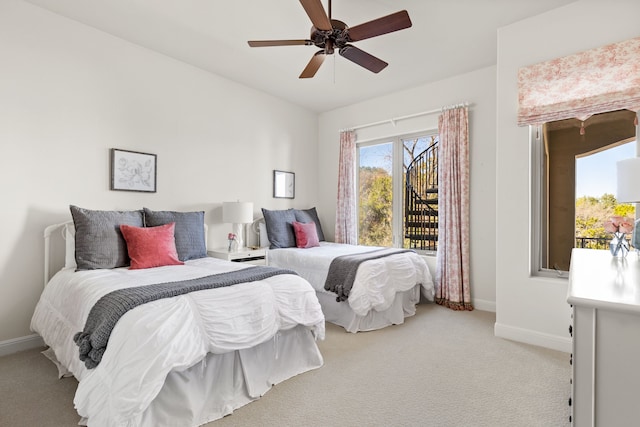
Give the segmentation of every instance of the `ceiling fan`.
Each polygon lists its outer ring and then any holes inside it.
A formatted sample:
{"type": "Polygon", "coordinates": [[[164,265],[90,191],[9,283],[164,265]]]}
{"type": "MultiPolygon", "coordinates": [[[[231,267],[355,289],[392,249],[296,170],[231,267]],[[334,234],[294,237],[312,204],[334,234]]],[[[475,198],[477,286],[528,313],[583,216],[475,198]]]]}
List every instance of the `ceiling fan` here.
{"type": "Polygon", "coordinates": [[[298,78],[310,78],[314,76],[322,64],[326,56],[333,54],[336,48],[340,55],[353,62],[375,73],[379,72],[389,64],[349,43],[354,42],[412,27],[412,23],[406,10],[401,11],[351,27],[347,26],[344,22],[331,18],[331,0],[328,1],[329,13],[327,14],[320,0],[299,0],[312,23],[310,38],[295,40],[274,40],[248,41],[249,46],[254,47],[286,46],[295,45],[314,45],[321,49],[315,53],[298,78]]]}

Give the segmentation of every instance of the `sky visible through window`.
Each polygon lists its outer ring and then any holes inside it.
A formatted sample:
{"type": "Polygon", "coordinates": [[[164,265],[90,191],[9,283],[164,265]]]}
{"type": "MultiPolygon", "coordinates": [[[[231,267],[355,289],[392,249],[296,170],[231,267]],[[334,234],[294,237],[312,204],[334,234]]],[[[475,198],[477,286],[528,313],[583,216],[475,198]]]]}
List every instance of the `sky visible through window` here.
{"type": "Polygon", "coordinates": [[[576,198],[585,196],[600,197],[606,193],[616,195],[616,163],[617,161],[636,156],[636,142],[633,141],[614,148],[602,151],[602,152],[576,159],[576,198]]]}
{"type": "Polygon", "coordinates": [[[359,150],[359,157],[360,167],[379,167],[385,169],[390,175],[392,172],[392,144],[390,141],[389,143],[379,144],[361,147],[359,150]]]}
{"type": "MultiPolygon", "coordinates": [[[[379,167],[385,169],[391,176],[392,172],[392,155],[393,143],[391,142],[360,147],[359,152],[359,157],[360,167],[379,167]]],[[[418,137],[418,144],[414,154],[417,155],[428,147],[431,141],[430,137],[418,137]]],[[[411,162],[411,159],[409,155],[403,151],[404,155],[404,160],[405,166],[411,162]]],[[[414,141],[415,139],[407,139],[402,141],[414,141]]]]}
{"type": "MultiPolygon", "coordinates": [[[[606,193],[616,195],[616,161],[636,156],[636,142],[634,141],[602,152],[576,159],[576,198],[585,196],[600,197],[606,193]]],[[[372,145],[360,150],[360,166],[382,167],[391,174],[392,165],[391,158],[391,143],[372,145]]]]}

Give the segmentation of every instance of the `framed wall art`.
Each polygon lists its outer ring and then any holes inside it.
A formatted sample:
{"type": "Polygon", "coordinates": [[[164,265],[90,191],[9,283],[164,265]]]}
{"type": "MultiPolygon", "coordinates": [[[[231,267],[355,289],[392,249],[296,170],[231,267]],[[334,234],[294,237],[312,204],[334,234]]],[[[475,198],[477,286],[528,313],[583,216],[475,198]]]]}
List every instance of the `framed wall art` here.
{"type": "Polygon", "coordinates": [[[288,172],[284,171],[274,170],[273,173],[273,198],[287,198],[291,199],[295,198],[295,174],[292,172],[288,172]]]}
{"type": "Polygon", "coordinates": [[[111,190],[125,191],[148,192],[156,193],[157,189],[156,179],[157,175],[157,156],[153,154],[111,148],[111,190]]]}

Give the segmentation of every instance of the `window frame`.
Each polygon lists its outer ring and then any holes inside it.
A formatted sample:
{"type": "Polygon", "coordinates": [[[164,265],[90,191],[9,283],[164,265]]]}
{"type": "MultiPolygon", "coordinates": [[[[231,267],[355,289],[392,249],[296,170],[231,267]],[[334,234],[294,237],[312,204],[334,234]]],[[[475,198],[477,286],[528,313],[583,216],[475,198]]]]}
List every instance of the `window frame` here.
{"type": "MultiPolygon", "coordinates": [[[[529,222],[530,227],[529,262],[530,277],[569,279],[569,272],[565,271],[542,267],[545,244],[542,232],[545,227],[543,223],[547,206],[547,201],[543,199],[543,186],[549,184],[542,182],[545,176],[544,171],[545,166],[543,124],[529,125],[529,143],[530,147],[529,194],[530,203],[529,210],[530,217],[529,222]]],[[[636,155],[640,157],[640,144],[638,140],[640,133],[640,125],[636,123],[636,155]]],[[[640,204],[636,204],[636,220],[640,217],[639,209],[640,204]]],[[[640,117],[640,112],[636,112],[636,118],[640,117]]]]}
{"type": "Polygon", "coordinates": [[[529,173],[530,181],[530,243],[529,247],[530,253],[530,276],[537,277],[557,278],[568,279],[568,272],[564,271],[546,268],[542,267],[543,248],[545,247],[542,234],[544,217],[546,208],[546,202],[543,198],[544,159],[544,148],[543,125],[529,125],[529,132],[530,154],[530,169],[529,173]]]}
{"type": "MultiPolygon", "coordinates": [[[[402,248],[404,240],[404,231],[403,226],[404,216],[403,207],[404,193],[403,180],[397,178],[403,176],[403,162],[404,156],[403,141],[418,138],[429,138],[433,136],[438,136],[438,128],[431,129],[363,141],[356,141],[356,214],[359,219],[360,208],[359,203],[360,197],[359,192],[360,184],[359,179],[360,161],[359,148],[364,147],[388,143],[392,143],[392,215],[392,243],[394,248],[402,248]]],[[[438,250],[427,250],[415,249],[418,254],[429,256],[436,256],[438,250]]],[[[356,233],[356,240],[360,245],[359,227],[359,221],[356,233]]]]}

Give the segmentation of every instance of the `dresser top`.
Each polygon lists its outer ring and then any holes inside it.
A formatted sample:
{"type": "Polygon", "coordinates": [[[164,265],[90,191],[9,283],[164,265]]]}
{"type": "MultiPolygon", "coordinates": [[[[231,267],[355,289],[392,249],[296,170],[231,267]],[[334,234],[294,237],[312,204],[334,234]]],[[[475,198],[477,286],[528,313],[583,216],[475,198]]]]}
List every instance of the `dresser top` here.
{"type": "Polygon", "coordinates": [[[635,251],[630,251],[626,258],[613,257],[608,250],[578,249],[573,249],[571,260],[567,301],[571,304],[583,306],[587,306],[622,311],[631,311],[640,314],[640,258],[635,251]]]}

